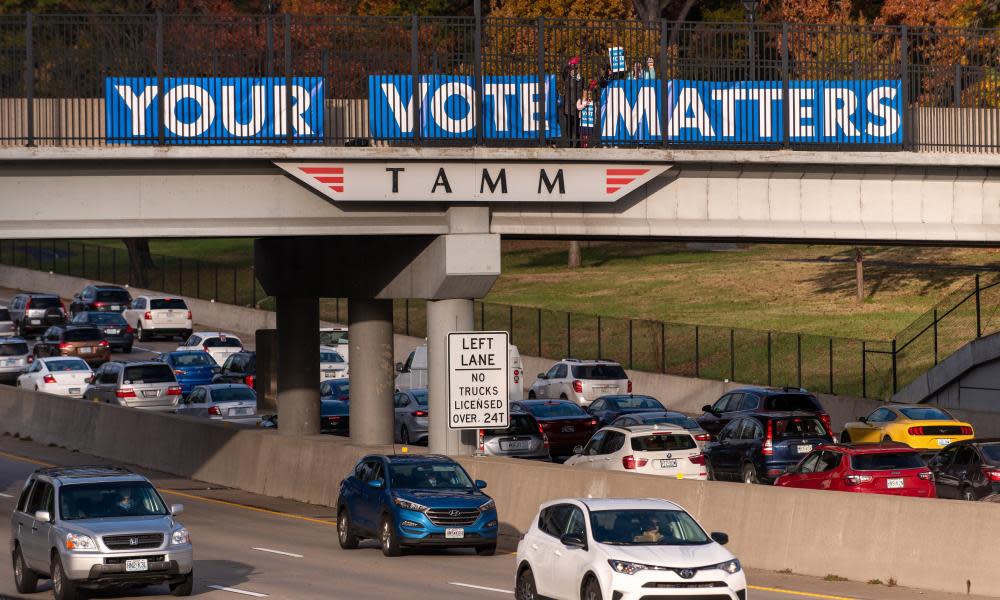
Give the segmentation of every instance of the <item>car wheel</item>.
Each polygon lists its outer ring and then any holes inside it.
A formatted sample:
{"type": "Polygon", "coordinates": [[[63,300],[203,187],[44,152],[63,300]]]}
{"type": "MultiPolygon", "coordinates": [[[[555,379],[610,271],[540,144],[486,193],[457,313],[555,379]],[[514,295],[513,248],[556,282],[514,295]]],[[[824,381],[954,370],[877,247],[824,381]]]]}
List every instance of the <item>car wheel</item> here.
{"type": "Polygon", "coordinates": [[[889,435],[885,435],[882,440],[883,443],[888,442],[893,442],[893,440],[889,435]]]}
{"type": "Polygon", "coordinates": [[[528,399],[536,399],[536,395],[534,391],[533,390],[529,390],[528,397],[528,399]]]}
{"type": "Polygon", "coordinates": [[[496,551],[496,542],[486,545],[476,547],[476,554],[480,556],[491,556],[495,555],[496,551]]]}
{"type": "Polygon", "coordinates": [[[15,549],[13,559],[13,565],[16,591],[22,594],[30,594],[35,593],[38,579],[38,575],[28,568],[23,558],[19,545],[15,549]]]}
{"type": "Polygon", "coordinates": [[[401,554],[401,550],[398,535],[392,519],[390,515],[383,515],[380,527],[380,539],[382,552],[385,557],[397,557],[401,554]]]}
{"type": "Polygon", "coordinates": [[[603,596],[598,582],[595,577],[589,576],[583,585],[582,590],[581,600],[602,600],[603,596]]]}
{"type": "Polygon", "coordinates": [[[967,487],[962,490],[961,496],[962,500],[969,501],[976,501],[975,495],[972,489],[967,487]]]}
{"type": "Polygon", "coordinates": [[[125,353],[132,353],[133,349],[133,345],[129,345],[125,347],[124,346],[123,351],[125,353]]]}
{"type": "Polygon", "coordinates": [[[843,444],[850,444],[851,442],[851,438],[849,433],[846,430],[841,433],[840,438],[840,443],[843,444]]]}
{"type": "Polygon", "coordinates": [[[193,592],[194,580],[193,571],[186,575],[182,581],[169,584],[169,588],[172,595],[180,597],[190,596],[193,592]]]}
{"type": "Polygon", "coordinates": [[[411,443],[410,440],[408,429],[404,424],[400,431],[400,442],[405,445],[409,445],[411,443]]]}
{"type": "Polygon", "coordinates": [[[568,400],[568,397],[564,394],[563,393],[560,397],[560,399],[564,400],[568,400]]]}
{"type": "Polygon", "coordinates": [[[73,582],[69,579],[64,570],[58,553],[54,552],[51,566],[53,593],[56,600],[77,600],[79,596],[77,589],[73,582]]]}
{"type": "Polygon", "coordinates": [[[338,537],[340,545],[342,549],[356,549],[359,544],[359,537],[352,532],[352,527],[348,509],[346,507],[340,509],[338,517],[338,537]]]}
{"type": "Polygon", "coordinates": [[[538,597],[533,574],[530,568],[525,568],[518,575],[515,588],[515,600],[537,600],[538,597]]]}
{"type": "Polygon", "coordinates": [[[743,466],[741,471],[742,481],[747,484],[755,484],[759,483],[755,467],[751,464],[747,464],[743,466]]]}
{"type": "Polygon", "coordinates": [[[136,330],[136,335],[137,339],[141,342],[145,342],[149,340],[146,333],[142,327],[141,323],[137,323],[136,330]]]}

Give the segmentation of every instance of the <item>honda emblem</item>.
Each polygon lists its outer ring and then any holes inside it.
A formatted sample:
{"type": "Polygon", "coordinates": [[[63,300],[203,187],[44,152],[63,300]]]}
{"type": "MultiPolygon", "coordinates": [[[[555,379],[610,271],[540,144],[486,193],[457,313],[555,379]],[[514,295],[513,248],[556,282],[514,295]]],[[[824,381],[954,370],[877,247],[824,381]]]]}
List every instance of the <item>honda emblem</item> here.
{"type": "Polygon", "coordinates": [[[129,541],[130,546],[137,546],[139,543],[139,539],[136,537],[131,537],[130,536],[129,541]]]}

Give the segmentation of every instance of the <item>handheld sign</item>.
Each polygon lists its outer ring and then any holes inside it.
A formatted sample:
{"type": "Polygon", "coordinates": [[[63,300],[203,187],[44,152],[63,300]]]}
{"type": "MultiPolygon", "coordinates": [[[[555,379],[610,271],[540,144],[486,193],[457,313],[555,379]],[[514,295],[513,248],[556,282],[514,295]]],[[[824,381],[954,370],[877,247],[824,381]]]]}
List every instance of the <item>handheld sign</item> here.
{"type": "Polygon", "coordinates": [[[626,64],[624,48],[620,47],[610,47],[608,50],[611,69],[614,72],[624,72],[626,69],[626,64]]]}
{"type": "Polygon", "coordinates": [[[454,332],[448,334],[448,374],[449,408],[448,421],[450,429],[505,428],[509,426],[508,370],[509,342],[507,332],[454,332]]]}

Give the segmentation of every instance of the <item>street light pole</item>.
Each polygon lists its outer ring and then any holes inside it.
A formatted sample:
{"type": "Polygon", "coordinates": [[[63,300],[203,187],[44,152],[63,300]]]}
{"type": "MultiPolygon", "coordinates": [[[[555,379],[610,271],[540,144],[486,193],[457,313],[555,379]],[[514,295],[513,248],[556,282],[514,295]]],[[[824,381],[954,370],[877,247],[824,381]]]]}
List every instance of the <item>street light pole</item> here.
{"type": "Polygon", "coordinates": [[[743,5],[749,25],[748,30],[748,42],[749,80],[757,80],[756,50],[755,37],[755,21],[760,4],[760,0],[742,0],[743,5]]]}

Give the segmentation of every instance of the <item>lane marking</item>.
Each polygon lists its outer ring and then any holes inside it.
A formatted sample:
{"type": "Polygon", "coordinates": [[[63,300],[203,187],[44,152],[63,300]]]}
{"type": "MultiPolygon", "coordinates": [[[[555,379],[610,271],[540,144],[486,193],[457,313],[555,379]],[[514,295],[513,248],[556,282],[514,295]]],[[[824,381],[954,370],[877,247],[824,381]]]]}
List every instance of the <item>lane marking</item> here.
{"type": "Polygon", "coordinates": [[[228,587],[216,585],[208,585],[207,587],[209,588],[227,592],[245,595],[255,597],[268,597],[268,595],[266,594],[255,592],[228,587]]]}
{"type": "Polygon", "coordinates": [[[55,467],[56,465],[22,456],[11,454],[6,452],[0,451],[0,457],[3,457],[18,461],[36,465],[44,467],[55,467]]]}
{"type": "Polygon", "coordinates": [[[489,587],[470,584],[463,583],[459,582],[449,582],[449,585],[457,586],[461,587],[506,594],[513,594],[513,591],[509,590],[489,587]]]}
{"type": "Polygon", "coordinates": [[[0,493],[0,497],[7,498],[13,498],[13,496],[8,494],[2,493],[0,493]]]}
{"type": "Polygon", "coordinates": [[[254,547],[251,549],[263,552],[286,556],[297,558],[303,558],[304,556],[300,554],[271,549],[258,547],[254,547]]]}
{"type": "Polygon", "coordinates": [[[858,600],[855,598],[807,592],[803,592],[779,588],[767,587],[763,586],[749,585],[748,588],[759,591],[763,591],[788,595],[803,597],[816,598],[826,600],[858,600]]]}
{"type": "Polygon", "coordinates": [[[158,355],[162,354],[162,352],[154,350],[154,349],[137,346],[133,345],[133,350],[137,350],[154,354],[158,355]]]}

